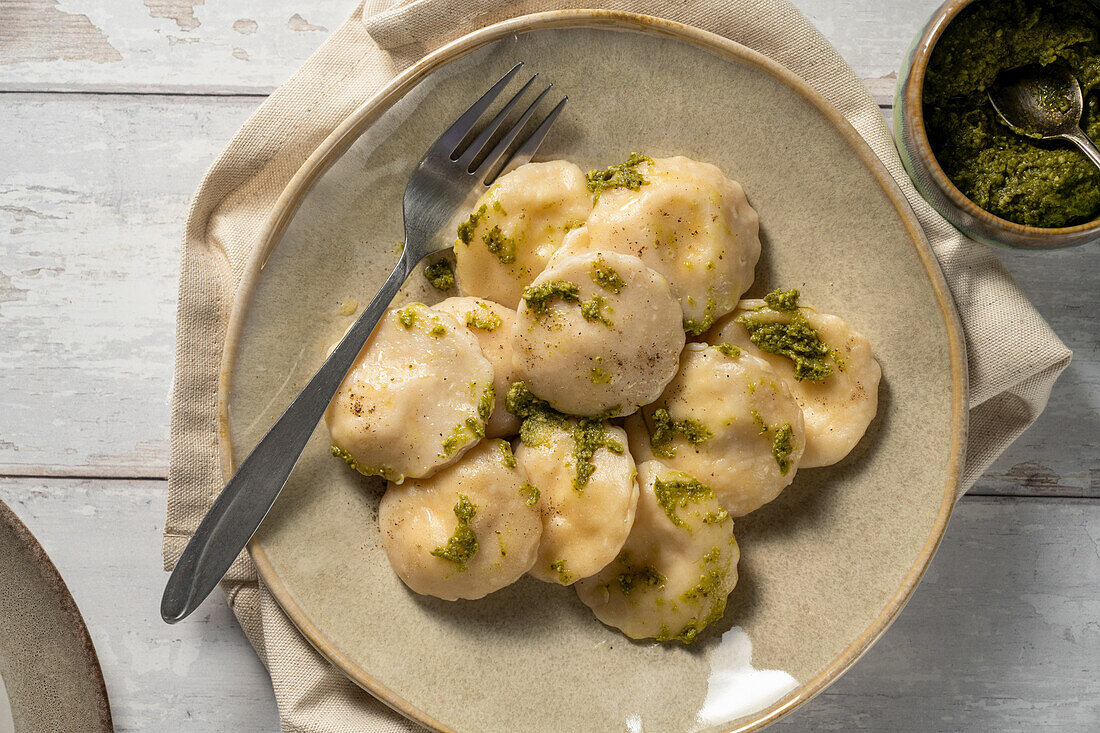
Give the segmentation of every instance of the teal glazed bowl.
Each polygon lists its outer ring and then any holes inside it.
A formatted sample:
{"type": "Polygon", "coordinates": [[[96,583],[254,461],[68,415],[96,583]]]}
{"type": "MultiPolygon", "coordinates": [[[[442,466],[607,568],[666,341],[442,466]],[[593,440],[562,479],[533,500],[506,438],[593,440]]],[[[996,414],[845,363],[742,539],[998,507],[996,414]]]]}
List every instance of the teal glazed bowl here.
{"type": "Polygon", "coordinates": [[[979,207],[964,195],[950,180],[934,156],[926,133],[923,106],[923,86],[929,62],[937,42],[951,22],[971,3],[991,0],[948,0],[931,16],[904,57],[899,74],[894,103],[894,135],[902,162],[921,195],[945,218],[968,236],[988,244],[1026,250],[1042,250],[1064,248],[1100,241],[1100,219],[1071,227],[1047,228],[1021,225],[999,217],[979,207]]]}

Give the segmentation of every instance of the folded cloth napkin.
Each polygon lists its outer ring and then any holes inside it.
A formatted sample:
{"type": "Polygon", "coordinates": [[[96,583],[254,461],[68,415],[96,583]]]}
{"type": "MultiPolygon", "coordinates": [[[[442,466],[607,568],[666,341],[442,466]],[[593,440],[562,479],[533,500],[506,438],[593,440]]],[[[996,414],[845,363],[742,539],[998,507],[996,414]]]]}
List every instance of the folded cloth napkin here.
{"type": "MultiPolygon", "coordinates": [[[[882,114],[861,82],[826,39],[786,0],[627,0],[573,3],[568,0],[367,0],[281,88],[258,108],[211,167],[194,198],[184,232],[179,297],[168,504],[164,546],[165,567],[171,568],[223,484],[219,461],[217,387],[221,355],[234,292],[278,195],[308,156],[342,120],[411,63],[446,42],[491,23],[534,12],[575,7],[594,7],[655,15],[717,33],[765,54],[803,78],[852,122],[894,176],[919,218],[953,293],[966,334],[970,385],[970,427],[963,487],[969,487],[993,461],[1041,413],[1057,375],[1068,365],[1071,355],[1026,298],[989,248],[967,239],[945,221],[918,194],[904,172],[882,114]]],[[[221,584],[236,616],[271,675],[284,731],[411,731],[419,729],[358,688],[320,656],[295,629],[262,584],[244,552],[221,584]]]]}

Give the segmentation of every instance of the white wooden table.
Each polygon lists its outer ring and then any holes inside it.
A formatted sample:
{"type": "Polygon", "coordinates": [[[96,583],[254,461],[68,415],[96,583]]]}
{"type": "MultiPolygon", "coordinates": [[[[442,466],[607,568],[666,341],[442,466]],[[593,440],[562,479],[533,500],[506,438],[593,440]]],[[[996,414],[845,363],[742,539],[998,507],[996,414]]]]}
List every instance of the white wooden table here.
{"type": "MultiPolygon", "coordinates": [[[[168,429],[179,240],[188,202],[205,169],[243,120],[349,13],[354,0],[0,0],[0,495],[35,532],[67,580],[91,630],[105,674],[118,731],[272,731],[278,728],[274,700],[264,672],[220,597],[212,599],[185,623],[169,628],[156,615],[163,582],[160,555],[169,447],[168,429]]],[[[1043,416],[962,500],[932,567],[898,621],[860,663],[829,690],[777,728],[827,730],[985,731],[1050,727],[1072,730],[1100,730],[1100,353],[1096,321],[1097,251],[1094,247],[1043,254],[998,253],[1076,355],[1043,416]]],[[[888,114],[895,68],[914,33],[939,0],[795,0],[856,68],[888,114]]]]}

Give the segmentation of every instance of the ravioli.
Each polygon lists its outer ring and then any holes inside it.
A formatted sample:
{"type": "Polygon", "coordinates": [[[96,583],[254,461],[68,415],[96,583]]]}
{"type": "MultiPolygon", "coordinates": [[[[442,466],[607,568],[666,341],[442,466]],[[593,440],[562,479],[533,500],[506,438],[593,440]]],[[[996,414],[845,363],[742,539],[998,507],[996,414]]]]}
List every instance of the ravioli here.
{"type": "Polygon", "coordinates": [[[514,308],[519,303],[523,289],[542,271],[568,231],[583,224],[592,208],[583,173],[577,166],[566,161],[557,160],[523,165],[498,180],[475,204],[470,218],[460,226],[454,248],[459,286],[462,295],[480,297],[514,308]]]}
{"type": "Polygon", "coordinates": [[[803,412],[806,437],[805,450],[800,463],[803,468],[826,466],[842,460],[861,439],[877,411],[881,368],[873,356],[869,340],[837,316],[821,313],[807,307],[797,308],[808,327],[816,331],[827,350],[826,363],[831,366],[830,373],[821,380],[796,378],[795,362],[785,355],[765,351],[753,343],[744,321],[789,324],[796,318],[791,311],[778,311],[771,308],[762,300],[742,300],[736,311],[716,325],[708,336],[710,343],[728,343],[768,362],[784,382],[803,412]]]}
{"type": "Polygon", "coordinates": [[[638,464],[640,491],[634,525],[618,556],[596,575],[576,583],[577,595],[603,623],[616,627],[631,638],[655,638],[660,641],[676,640],[690,645],[705,627],[723,616],[727,597],[738,581],[739,548],[734,537],[732,518],[720,505],[714,491],[691,476],[669,468],[656,460],[638,464]]]}
{"type": "Polygon", "coordinates": [[[565,259],[541,273],[524,292],[512,331],[513,362],[517,378],[557,410],[571,415],[626,415],[657,398],[676,372],[685,339],[680,323],[680,311],[665,279],[635,256],[612,253],[589,252],[565,259]]]}
{"type": "Polygon", "coordinates": [[[414,591],[448,600],[480,598],[518,580],[534,563],[542,530],[538,509],[529,504],[530,486],[526,472],[517,463],[506,440],[484,440],[464,455],[458,462],[427,479],[410,480],[400,485],[390,483],[379,504],[379,524],[383,547],[398,577],[414,591]]]}
{"type": "Polygon", "coordinates": [[[484,354],[493,366],[494,376],[495,405],[485,431],[487,437],[501,437],[515,434],[519,428],[519,420],[505,409],[504,402],[509,388],[513,381],[512,349],[510,335],[515,316],[515,311],[497,303],[473,297],[451,297],[431,307],[434,309],[448,313],[466,326],[477,340],[484,354]]]}
{"type": "Polygon", "coordinates": [[[635,168],[645,182],[634,189],[618,187],[601,192],[588,220],[586,235],[571,243],[572,248],[636,255],[667,279],[682,308],[684,329],[694,336],[702,333],[718,318],[734,309],[741,294],[753,283],[754,269],[761,251],[758,215],[747,201],[742,186],[724,175],[716,166],[679,156],[643,162],[635,168]]]}
{"type": "Polygon", "coordinates": [[[466,327],[449,314],[437,312],[418,302],[385,313],[325,412],[325,420],[333,442],[333,452],[362,473],[381,476],[400,484],[406,477],[424,478],[455,461],[483,436],[494,405],[493,368],[466,327]]]}
{"type": "Polygon", "coordinates": [[[538,426],[526,425],[523,433],[524,441],[516,447],[516,458],[538,490],[543,530],[537,558],[529,574],[543,581],[567,585],[597,572],[615,557],[628,535],[634,519],[638,496],[634,459],[626,449],[626,433],[620,428],[599,422],[583,424],[576,419],[535,417],[538,426]],[[582,452],[593,449],[587,459],[582,452]]]}
{"type": "Polygon", "coordinates": [[[782,380],[767,362],[744,352],[724,353],[717,348],[693,343],[684,348],[679,372],[662,396],[626,421],[630,448],[639,462],[658,459],[671,468],[689,474],[710,487],[732,516],[743,516],[772,500],[793,480],[806,443],[802,412],[782,380]]]}

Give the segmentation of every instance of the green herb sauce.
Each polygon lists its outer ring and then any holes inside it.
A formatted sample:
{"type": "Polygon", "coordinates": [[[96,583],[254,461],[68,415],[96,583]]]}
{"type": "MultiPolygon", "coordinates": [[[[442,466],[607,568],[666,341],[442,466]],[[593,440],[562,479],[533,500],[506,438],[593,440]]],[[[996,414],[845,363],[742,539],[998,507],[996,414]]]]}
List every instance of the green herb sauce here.
{"type": "Polygon", "coordinates": [[[654,485],[654,494],[658,503],[664,510],[672,524],[689,530],[688,526],[676,512],[676,508],[684,508],[690,503],[696,503],[709,499],[717,498],[714,491],[709,487],[687,474],[679,474],[679,477],[667,480],[656,479],[654,485]]]}
{"type": "Polygon", "coordinates": [[[618,588],[624,596],[630,596],[635,589],[641,587],[648,587],[659,588],[666,583],[666,578],[650,565],[632,565],[628,552],[622,552],[616,559],[623,567],[623,571],[616,576],[616,583],[618,588]]]}
{"type": "Polygon", "coordinates": [[[581,314],[588,322],[599,322],[610,328],[615,324],[601,311],[606,305],[606,299],[597,294],[590,299],[581,303],[581,314]]]}
{"type": "Polygon", "coordinates": [[[509,443],[504,440],[500,440],[498,444],[498,448],[500,452],[500,461],[505,468],[512,469],[517,469],[517,462],[512,451],[509,443]]]}
{"type": "Polygon", "coordinates": [[[652,158],[633,151],[625,162],[617,165],[610,166],[601,170],[589,170],[585,176],[587,187],[596,200],[603,191],[616,188],[626,188],[630,190],[637,190],[643,185],[649,184],[647,179],[636,168],[643,163],[653,163],[652,158]]]}
{"type": "Polygon", "coordinates": [[[549,566],[551,570],[558,573],[559,577],[559,581],[563,584],[567,584],[571,582],[572,576],[566,569],[566,565],[564,560],[559,560],[550,564],[549,566]]]}
{"type": "Polygon", "coordinates": [[[579,287],[574,283],[566,281],[549,281],[538,285],[526,286],[522,292],[522,298],[530,311],[534,314],[536,321],[547,315],[550,311],[550,303],[554,300],[561,300],[568,303],[579,303],[579,287]]]}
{"type": "Polygon", "coordinates": [[[458,523],[452,536],[445,545],[433,549],[430,554],[456,564],[460,572],[465,572],[468,561],[478,552],[479,546],[476,534],[469,526],[470,520],[475,516],[477,507],[469,499],[466,495],[460,494],[453,511],[458,519],[458,523]]]}
{"type": "Polygon", "coordinates": [[[750,313],[740,315],[734,320],[747,330],[750,341],[763,351],[787,357],[794,363],[794,379],[801,381],[821,382],[832,374],[834,366],[828,362],[834,353],[809,323],[797,305],[799,293],[796,289],[785,291],[777,290],[765,297],[765,302],[777,312],[789,314],[789,321],[774,321],[763,319],[750,313]]]}
{"type": "Polygon", "coordinates": [[[1076,75],[1086,99],[1081,128],[1094,140],[1100,139],[1100,12],[1085,0],[981,0],[967,7],[949,24],[933,50],[924,82],[923,103],[927,133],[938,163],[960,191],[980,207],[1000,217],[1021,224],[1040,227],[1067,227],[1094,219],[1100,211],[1100,172],[1069,142],[1035,140],[1014,133],[1001,122],[986,95],[1001,70],[1021,65],[1063,63],[1076,75]]]}
{"type": "Polygon", "coordinates": [[[521,493],[526,494],[525,506],[529,507],[533,507],[537,505],[541,497],[541,492],[536,486],[526,481],[521,487],[521,493]]]}
{"type": "Polygon", "coordinates": [[[575,491],[581,493],[596,469],[591,459],[601,447],[619,456],[625,451],[622,443],[614,438],[605,423],[605,416],[587,417],[572,417],[556,411],[546,402],[536,397],[521,380],[512,384],[506,397],[505,405],[507,410],[521,419],[520,438],[525,445],[534,446],[542,445],[549,439],[551,430],[558,429],[570,432],[574,443],[573,455],[576,466],[572,484],[575,491]]]}
{"type": "Polygon", "coordinates": [[[457,232],[458,240],[466,245],[470,245],[473,240],[474,233],[481,219],[487,212],[487,206],[483,204],[475,211],[470,216],[467,221],[458,225],[457,232]]]}
{"type": "Polygon", "coordinates": [[[598,255],[592,264],[591,269],[592,278],[596,284],[614,294],[618,295],[626,285],[623,279],[611,265],[606,262],[602,255],[598,255]]]}
{"type": "Polygon", "coordinates": [[[606,370],[600,367],[592,367],[590,370],[590,381],[594,384],[608,384],[612,381],[613,375],[606,370]]]}
{"type": "Polygon", "coordinates": [[[372,466],[360,463],[349,452],[335,445],[331,445],[331,455],[340,459],[345,462],[348,466],[360,473],[367,476],[379,476],[389,481],[399,481],[403,479],[403,475],[391,468],[385,465],[372,466]]]}
{"type": "Polygon", "coordinates": [[[713,437],[711,431],[700,422],[687,418],[680,420],[673,420],[667,408],[657,408],[652,416],[653,427],[650,432],[650,443],[653,454],[665,458],[674,458],[676,449],[672,445],[676,436],[681,435],[693,445],[697,445],[713,437]]]}
{"type": "Polygon", "coordinates": [[[743,351],[738,347],[725,342],[723,342],[713,347],[718,351],[718,352],[730,358],[736,358],[740,356],[743,351]]]}
{"type": "Polygon", "coordinates": [[[503,264],[511,264],[515,262],[516,256],[516,244],[514,240],[504,234],[499,226],[495,225],[482,236],[482,241],[486,244],[488,251],[492,254],[503,264]]]}
{"type": "Polygon", "coordinates": [[[692,336],[699,336],[708,330],[714,322],[717,305],[716,301],[712,298],[708,298],[703,317],[699,319],[684,318],[683,323],[683,328],[686,333],[692,336]]]}
{"type": "Polygon", "coordinates": [[[441,259],[426,266],[423,270],[423,274],[431,286],[437,290],[442,291],[447,291],[454,287],[456,283],[455,275],[452,267],[449,261],[445,259],[441,259]]]}
{"type": "Polygon", "coordinates": [[[479,301],[474,309],[467,312],[465,321],[467,326],[490,332],[501,326],[503,322],[502,318],[497,314],[485,303],[479,301]]]}

